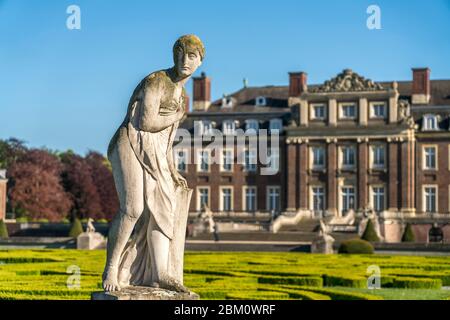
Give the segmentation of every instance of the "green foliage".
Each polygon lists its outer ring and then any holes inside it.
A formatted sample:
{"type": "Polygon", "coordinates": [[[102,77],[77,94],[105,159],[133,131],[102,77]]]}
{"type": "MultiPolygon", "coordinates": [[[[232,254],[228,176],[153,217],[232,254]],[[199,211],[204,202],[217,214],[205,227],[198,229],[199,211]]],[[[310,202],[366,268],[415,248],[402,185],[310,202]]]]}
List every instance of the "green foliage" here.
{"type": "Polygon", "coordinates": [[[323,285],[323,279],[320,277],[258,277],[258,283],[269,284],[291,284],[303,286],[309,286],[322,287],[323,285]]]}
{"type": "Polygon", "coordinates": [[[7,238],[9,237],[7,228],[5,223],[3,219],[0,219],[0,238],[7,238]]]}
{"type": "Polygon", "coordinates": [[[69,237],[73,237],[75,238],[82,233],[83,233],[83,228],[81,222],[78,218],[75,218],[72,223],[71,228],[69,232],[69,237]]]}
{"type": "Polygon", "coordinates": [[[362,236],[361,235],[361,239],[371,242],[379,242],[380,240],[375,230],[374,224],[372,221],[372,219],[368,219],[368,221],[364,232],[362,236]]]}
{"type": "Polygon", "coordinates": [[[26,217],[20,217],[15,219],[17,223],[26,223],[28,222],[28,218],[26,217]]]}
{"type": "Polygon", "coordinates": [[[49,223],[49,220],[45,218],[39,218],[41,219],[37,219],[36,222],[41,223],[49,223]]]}
{"type": "Polygon", "coordinates": [[[342,242],[338,250],[338,253],[351,254],[372,254],[374,253],[374,249],[370,242],[360,239],[351,239],[342,242]]]}
{"type": "Polygon", "coordinates": [[[103,219],[99,219],[95,222],[103,224],[108,224],[109,223],[107,219],[101,218],[103,219]]]}
{"type": "Polygon", "coordinates": [[[70,224],[70,220],[67,218],[63,218],[61,221],[61,223],[66,224],[70,224]]]}
{"type": "Polygon", "coordinates": [[[427,278],[428,279],[420,278],[415,278],[407,277],[403,278],[399,277],[394,280],[393,285],[394,288],[398,288],[419,289],[441,289],[442,285],[442,281],[441,279],[437,279],[427,278]]]}
{"type": "Polygon", "coordinates": [[[330,275],[326,274],[325,276],[324,274],[324,282],[325,286],[341,286],[346,287],[363,288],[367,287],[367,279],[363,277],[359,276],[350,276],[348,275],[344,276],[330,275]]]}
{"type": "Polygon", "coordinates": [[[401,240],[403,242],[415,242],[415,236],[413,232],[412,227],[410,223],[407,223],[401,240]]]}

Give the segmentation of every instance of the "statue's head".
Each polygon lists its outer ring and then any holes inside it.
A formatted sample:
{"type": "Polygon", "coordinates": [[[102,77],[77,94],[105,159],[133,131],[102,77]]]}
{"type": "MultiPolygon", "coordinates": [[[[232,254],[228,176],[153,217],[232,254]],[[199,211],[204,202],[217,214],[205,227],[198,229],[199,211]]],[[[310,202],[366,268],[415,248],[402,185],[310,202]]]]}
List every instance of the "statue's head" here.
{"type": "Polygon", "coordinates": [[[203,60],[205,54],[205,50],[204,46],[202,42],[197,36],[193,35],[184,35],[179,38],[175,43],[173,47],[173,57],[175,65],[175,68],[179,76],[186,77],[192,75],[201,64],[203,60]]]}

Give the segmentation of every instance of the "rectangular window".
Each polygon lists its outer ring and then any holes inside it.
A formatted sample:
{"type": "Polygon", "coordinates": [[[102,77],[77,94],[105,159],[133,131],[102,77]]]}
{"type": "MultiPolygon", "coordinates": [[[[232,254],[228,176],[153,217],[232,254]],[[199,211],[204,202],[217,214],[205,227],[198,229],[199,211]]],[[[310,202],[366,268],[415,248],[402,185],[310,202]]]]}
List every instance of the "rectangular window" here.
{"type": "Polygon", "coordinates": [[[278,171],[279,169],[279,163],[280,163],[279,159],[280,155],[279,152],[279,148],[272,148],[272,147],[268,149],[268,150],[270,162],[270,168],[275,171],[278,171]]]}
{"type": "Polygon", "coordinates": [[[185,150],[176,150],[175,155],[176,153],[176,166],[178,171],[182,172],[186,172],[187,170],[187,151],[185,150]]]}
{"type": "Polygon", "coordinates": [[[323,147],[313,147],[311,148],[312,152],[312,168],[323,168],[325,165],[325,148],[323,147]]]}
{"type": "Polygon", "coordinates": [[[381,118],[381,119],[385,118],[387,113],[386,110],[387,110],[385,102],[371,102],[370,105],[370,114],[371,118],[381,118]]]}
{"type": "Polygon", "coordinates": [[[437,168],[436,163],[436,147],[434,146],[427,146],[423,148],[424,152],[424,169],[435,169],[437,168]]]}
{"type": "Polygon", "coordinates": [[[372,206],[375,211],[378,212],[385,210],[385,188],[380,186],[376,186],[372,187],[372,206]]]}
{"type": "Polygon", "coordinates": [[[375,168],[384,168],[385,166],[385,146],[381,145],[375,145],[371,147],[372,153],[372,167],[375,168]]]}
{"type": "Polygon", "coordinates": [[[203,187],[199,187],[198,190],[198,210],[202,210],[202,209],[204,205],[209,206],[209,188],[203,187]]]}
{"type": "Polygon", "coordinates": [[[256,171],[257,167],[257,157],[256,150],[254,149],[248,149],[246,150],[245,151],[245,170],[248,171],[252,171],[252,172],[256,171]]]}
{"type": "Polygon", "coordinates": [[[233,151],[231,150],[222,150],[222,159],[221,170],[226,172],[230,172],[232,171],[233,159],[233,151]]]}
{"type": "Polygon", "coordinates": [[[347,168],[351,168],[355,166],[356,164],[356,152],[355,147],[351,146],[343,146],[342,148],[341,146],[342,162],[342,167],[347,168]]]}
{"type": "Polygon", "coordinates": [[[341,188],[342,206],[342,215],[346,215],[349,210],[355,208],[355,188],[352,186],[344,186],[341,188]]]}
{"type": "Polygon", "coordinates": [[[256,211],[256,187],[244,187],[244,205],[245,211],[251,212],[256,211]]]}
{"type": "Polygon", "coordinates": [[[227,135],[231,135],[235,134],[235,122],[231,120],[227,120],[223,122],[223,134],[227,135]]]}
{"type": "Polygon", "coordinates": [[[199,157],[198,162],[199,160],[198,171],[201,172],[208,172],[209,170],[209,151],[203,150],[201,151],[199,151],[199,157]]]}
{"type": "Polygon", "coordinates": [[[326,105],[324,104],[312,104],[312,109],[311,118],[313,119],[322,120],[326,118],[326,105]]]}
{"type": "Polygon", "coordinates": [[[232,211],[232,188],[227,188],[223,187],[225,188],[221,188],[221,210],[224,211],[232,211]]]}
{"type": "Polygon", "coordinates": [[[276,186],[269,186],[267,189],[267,210],[269,211],[273,211],[278,212],[280,208],[280,187],[276,186]]]}
{"type": "Polygon", "coordinates": [[[355,119],[356,117],[357,112],[355,103],[341,103],[340,106],[340,117],[343,119],[355,119]]]}
{"type": "Polygon", "coordinates": [[[424,211],[428,213],[433,213],[437,212],[437,187],[435,186],[425,186],[424,189],[424,200],[425,209],[424,211]]]}
{"type": "Polygon", "coordinates": [[[311,187],[312,197],[312,209],[315,211],[323,211],[325,208],[325,191],[324,187],[320,186],[314,186],[316,187],[311,187]]]}

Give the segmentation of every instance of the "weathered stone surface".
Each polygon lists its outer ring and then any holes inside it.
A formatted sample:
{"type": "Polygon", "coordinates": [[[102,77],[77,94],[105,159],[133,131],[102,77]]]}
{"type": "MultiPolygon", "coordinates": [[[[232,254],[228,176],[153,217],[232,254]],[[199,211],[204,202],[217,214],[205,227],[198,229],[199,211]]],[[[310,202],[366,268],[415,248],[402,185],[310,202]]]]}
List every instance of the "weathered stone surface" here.
{"type": "Polygon", "coordinates": [[[187,293],[183,293],[157,288],[137,286],[131,286],[123,288],[121,291],[109,292],[94,292],[91,296],[91,300],[199,300],[199,295],[193,292],[187,293]]]}
{"type": "Polygon", "coordinates": [[[77,238],[77,249],[81,249],[90,250],[104,248],[105,246],[106,241],[104,237],[100,233],[96,232],[82,232],[77,238]]]}

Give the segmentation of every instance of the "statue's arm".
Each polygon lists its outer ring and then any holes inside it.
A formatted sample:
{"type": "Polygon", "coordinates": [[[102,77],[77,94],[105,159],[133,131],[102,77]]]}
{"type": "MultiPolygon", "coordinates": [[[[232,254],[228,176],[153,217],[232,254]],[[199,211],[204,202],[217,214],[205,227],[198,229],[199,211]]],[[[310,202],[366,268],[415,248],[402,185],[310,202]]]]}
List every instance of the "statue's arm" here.
{"type": "Polygon", "coordinates": [[[143,103],[141,116],[139,126],[142,131],[153,132],[158,132],[163,130],[178,121],[183,117],[184,113],[183,107],[176,111],[176,113],[169,115],[159,115],[159,110],[162,94],[163,96],[163,90],[161,86],[156,82],[148,85],[144,88],[142,103],[143,103]]]}

